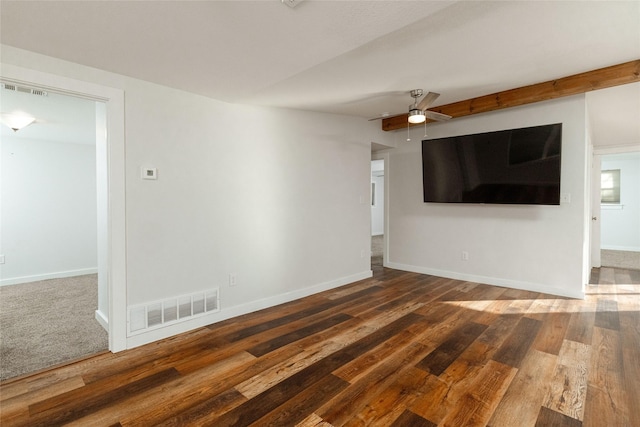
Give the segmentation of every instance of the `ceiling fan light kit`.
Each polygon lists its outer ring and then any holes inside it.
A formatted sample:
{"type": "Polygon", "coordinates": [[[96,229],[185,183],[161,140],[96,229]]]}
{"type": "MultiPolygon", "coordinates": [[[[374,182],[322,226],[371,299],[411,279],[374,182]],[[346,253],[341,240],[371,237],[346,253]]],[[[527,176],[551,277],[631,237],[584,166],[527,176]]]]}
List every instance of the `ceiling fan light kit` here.
{"type": "Polygon", "coordinates": [[[414,124],[426,122],[426,117],[423,111],[416,108],[414,108],[409,111],[408,115],[408,119],[409,123],[414,123],[414,124]]]}

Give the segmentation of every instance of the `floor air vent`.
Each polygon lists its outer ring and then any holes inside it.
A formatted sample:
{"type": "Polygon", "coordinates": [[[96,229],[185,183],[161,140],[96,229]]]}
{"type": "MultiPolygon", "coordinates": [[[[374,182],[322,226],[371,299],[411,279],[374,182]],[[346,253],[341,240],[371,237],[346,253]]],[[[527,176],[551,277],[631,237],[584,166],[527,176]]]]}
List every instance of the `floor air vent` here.
{"type": "Polygon", "coordinates": [[[184,321],[220,310],[219,297],[219,287],[211,290],[180,296],[166,300],[149,303],[142,305],[130,306],[128,310],[128,316],[129,334],[133,335],[184,321]]]}

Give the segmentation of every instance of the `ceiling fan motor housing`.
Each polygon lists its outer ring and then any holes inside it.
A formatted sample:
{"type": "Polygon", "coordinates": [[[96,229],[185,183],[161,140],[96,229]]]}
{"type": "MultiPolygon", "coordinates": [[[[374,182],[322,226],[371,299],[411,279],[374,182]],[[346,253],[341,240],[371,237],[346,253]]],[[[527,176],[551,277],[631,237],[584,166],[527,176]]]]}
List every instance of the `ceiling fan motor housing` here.
{"type": "Polygon", "coordinates": [[[426,119],[424,112],[418,108],[418,98],[423,95],[423,89],[415,89],[410,91],[411,98],[414,98],[414,103],[411,105],[409,107],[408,119],[409,123],[423,123],[426,119]]]}
{"type": "Polygon", "coordinates": [[[423,111],[418,109],[414,107],[409,110],[408,117],[408,121],[411,123],[421,123],[425,121],[426,119],[425,115],[423,111]]]}

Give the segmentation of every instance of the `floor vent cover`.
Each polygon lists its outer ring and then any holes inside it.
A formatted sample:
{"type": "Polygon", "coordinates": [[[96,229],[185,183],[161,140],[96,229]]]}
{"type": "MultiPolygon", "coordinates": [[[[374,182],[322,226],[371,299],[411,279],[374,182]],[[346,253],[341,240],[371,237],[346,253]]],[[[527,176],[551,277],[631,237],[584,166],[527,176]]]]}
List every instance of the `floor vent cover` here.
{"type": "Polygon", "coordinates": [[[133,335],[184,321],[220,310],[219,297],[219,288],[209,290],[180,296],[160,301],[157,301],[141,305],[130,306],[128,310],[128,318],[129,334],[133,335]]]}

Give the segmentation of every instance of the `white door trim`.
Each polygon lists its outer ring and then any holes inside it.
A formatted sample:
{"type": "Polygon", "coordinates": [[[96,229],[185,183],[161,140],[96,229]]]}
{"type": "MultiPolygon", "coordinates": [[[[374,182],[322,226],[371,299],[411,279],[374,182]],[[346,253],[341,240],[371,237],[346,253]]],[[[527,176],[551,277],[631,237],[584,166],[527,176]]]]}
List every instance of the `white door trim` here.
{"type": "Polygon", "coordinates": [[[109,297],[108,329],[109,333],[109,350],[116,352],[126,349],[126,228],[125,205],[125,143],[124,120],[124,91],[109,87],[7,64],[2,64],[1,77],[5,82],[25,85],[63,94],[104,102],[106,106],[107,122],[107,168],[108,172],[107,233],[107,278],[109,297]]]}
{"type": "Polygon", "coordinates": [[[594,147],[593,152],[591,176],[591,190],[592,200],[590,212],[591,232],[591,244],[590,263],[592,268],[601,266],[601,235],[600,228],[601,220],[600,197],[600,173],[602,156],[610,154],[618,154],[636,152],[640,151],[640,144],[628,144],[603,147],[594,147]],[[597,219],[593,220],[594,216],[597,219]]]}
{"type": "Polygon", "coordinates": [[[592,157],[591,180],[591,195],[590,218],[591,251],[590,256],[590,268],[597,268],[601,267],[601,226],[600,210],[601,170],[601,155],[594,153],[592,157]]]}

